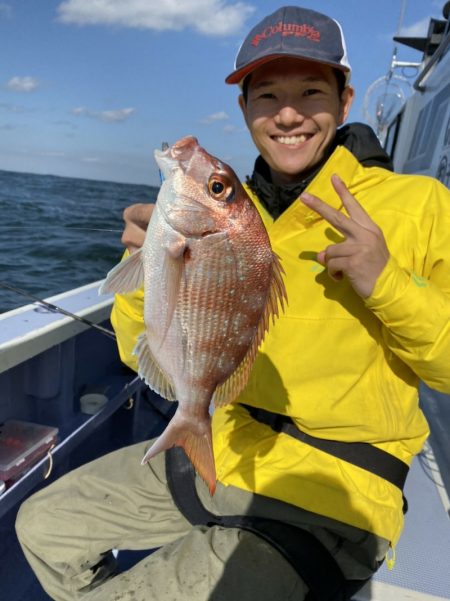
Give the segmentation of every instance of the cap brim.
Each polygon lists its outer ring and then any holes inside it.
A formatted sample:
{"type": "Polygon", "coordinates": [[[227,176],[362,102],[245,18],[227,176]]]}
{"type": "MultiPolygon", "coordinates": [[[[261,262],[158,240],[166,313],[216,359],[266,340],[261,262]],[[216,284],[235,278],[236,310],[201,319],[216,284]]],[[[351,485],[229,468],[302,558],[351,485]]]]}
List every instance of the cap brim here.
{"type": "Polygon", "coordinates": [[[254,70],[260,66],[271,61],[282,57],[287,55],[283,54],[278,54],[276,55],[272,55],[258,59],[248,64],[244,67],[233,72],[225,79],[225,83],[230,84],[238,84],[247,75],[254,70]]]}
{"type": "Polygon", "coordinates": [[[346,83],[349,84],[350,74],[350,70],[348,67],[335,63],[315,59],[308,57],[301,57],[296,54],[285,52],[287,53],[279,53],[260,58],[233,72],[225,78],[225,83],[230,84],[239,84],[246,76],[259,67],[276,59],[289,57],[305,61],[328,65],[339,70],[344,72],[346,75],[346,83]]]}

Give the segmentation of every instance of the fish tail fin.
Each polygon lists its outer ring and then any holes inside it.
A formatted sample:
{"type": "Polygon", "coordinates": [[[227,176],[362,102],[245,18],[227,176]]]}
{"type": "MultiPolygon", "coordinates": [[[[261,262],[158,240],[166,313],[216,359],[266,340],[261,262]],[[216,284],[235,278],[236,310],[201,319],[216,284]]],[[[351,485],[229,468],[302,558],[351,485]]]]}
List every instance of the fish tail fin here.
{"type": "Polygon", "coordinates": [[[174,417],[165,430],[158,438],[148,450],[140,463],[143,465],[159,453],[175,446],[179,446],[183,448],[198,473],[208,486],[211,496],[214,494],[216,487],[216,477],[211,430],[210,426],[205,432],[200,434],[186,429],[186,425],[180,422],[174,417]]]}
{"type": "Polygon", "coordinates": [[[216,475],[211,432],[206,433],[199,436],[189,432],[182,446],[200,476],[205,482],[209,488],[210,496],[214,495],[216,488],[216,475]]]}

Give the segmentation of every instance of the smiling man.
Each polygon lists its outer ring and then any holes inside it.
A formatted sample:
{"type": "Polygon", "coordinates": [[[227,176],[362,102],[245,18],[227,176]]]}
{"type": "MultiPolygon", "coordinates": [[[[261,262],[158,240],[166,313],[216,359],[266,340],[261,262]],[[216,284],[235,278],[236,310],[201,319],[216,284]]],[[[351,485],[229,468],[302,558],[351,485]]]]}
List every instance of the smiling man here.
{"type": "Polygon", "coordinates": [[[246,94],[240,96],[239,100],[246,122],[255,144],[271,171],[271,181],[276,184],[287,184],[296,182],[300,173],[305,177],[319,166],[328,155],[329,148],[336,135],[336,128],[344,122],[348,114],[353,97],[353,87],[347,86],[341,91],[339,76],[331,66],[289,57],[275,59],[258,67],[246,77],[245,84],[246,94]]]}
{"type": "MultiPolygon", "coordinates": [[[[429,429],[417,402],[420,379],[442,392],[450,392],[450,226],[448,190],[432,178],[395,174],[373,131],[363,124],[344,125],[353,97],[345,43],[339,23],[325,15],[298,7],[282,7],[258,23],[245,39],[227,83],[240,85],[239,103],[259,155],[246,187],[266,226],[273,249],[282,261],[289,304],[260,345],[248,384],[235,403],[216,409],[213,416],[214,452],[218,483],[212,498],[202,480],[193,476],[184,457],[172,449],[143,467],[139,463],[149,443],[121,449],[73,472],[31,498],[22,508],[16,527],[25,553],[43,585],[54,599],[119,600],[274,601],[344,601],[370,578],[399,539],[403,524],[403,487],[411,460],[421,449],[429,429]],[[111,549],[143,549],[162,547],[126,573],[114,577],[111,549]]],[[[137,368],[132,351],[143,328],[142,291],[116,296],[112,317],[123,362],[137,368]]],[[[123,242],[131,253],[142,245],[152,207],[138,204],[126,210],[123,242]]]]}

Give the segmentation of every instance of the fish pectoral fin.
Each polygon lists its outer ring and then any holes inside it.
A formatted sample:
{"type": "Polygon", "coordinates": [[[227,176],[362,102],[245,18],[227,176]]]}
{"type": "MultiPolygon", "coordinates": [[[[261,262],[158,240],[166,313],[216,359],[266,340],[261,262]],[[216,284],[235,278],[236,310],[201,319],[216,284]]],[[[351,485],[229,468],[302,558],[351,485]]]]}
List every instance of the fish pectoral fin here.
{"type": "Polygon", "coordinates": [[[176,399],[172,383],[166,373],[163,371],[154,357],[149,346],[146,334],[144,333],[139,336],[135,349],[132,353],[138,357],[138,374],[145,382],[148,386],[158,394],[168,400],[173,401],[176,399]]]}
{"type": "Polygon", "coordinates": [[[169,235],[168,233],[164,242],[164,248],[166,252],[170,257],[174,259],[178,259],[182,258],[187,246],[187,240],[182,234],[172,229],[169,235]]]}
{"type": "Polygon", "coordinates": [[[201,478],[205,481],[212,497],[216,488],[216,475],[212,441],[211,428],[200,435],[189,430],[187,430],[185,425],[178,420],[176,414],[165,430],[145,454],[141,462],[142,466],[159,453],[175,446],[181,446],[184,450],[201,478]]]}
{"type": "Polygon", "coordinates": [[[140,287],[144,280],[144,270],[142,258],[142,249],[139,249],[122,261],[109,271],[105,280],[99,290],[99,294],[116,293],[124,293],[133,291],[140,287]]]}
{"type": "Polygon", "coordinates": [[[161,345],[165,339],[173,318],[177,305],[179,292],[184,271],[184,263],[183,254],[186,247],[183,245],[183,251],[179,254],[181,246],[176,251],[174,247],[171,252],[167,251],[164,256],[163,272],[165,275],[165,281],[166,303],[165,322],[163,325],[163,333],[161,339],[161,345]]]}

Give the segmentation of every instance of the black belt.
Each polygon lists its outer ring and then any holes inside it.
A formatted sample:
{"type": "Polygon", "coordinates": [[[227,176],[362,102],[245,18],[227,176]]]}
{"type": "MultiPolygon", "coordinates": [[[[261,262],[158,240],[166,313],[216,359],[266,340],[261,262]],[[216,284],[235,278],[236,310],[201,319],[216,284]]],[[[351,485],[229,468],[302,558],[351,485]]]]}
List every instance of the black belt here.
{"type": "Polygon", "coordinates": [[[357,442],[346,442],[314,437],[298,429],[290,417],[274,413],[247,405],[241,404],[250,414],[254,419],[269,426],[275,431],[287,434],[311,446],[368,471],[388,481],[396,486],[402,491],[405,483],[409,468],[407,464],[389,453],[367,443],[357,442]]]}
{"type": "Polygon", "coordinates": [[[304,601],[347,601],[365,584],[366,580],[346,580],[339,567],[330,553],[311,533],[298,527],[272,519],[267,519],[254,516],[219,516],[208,511],[201,502],[198,496],[195,484],[195,472],[183,449],[178,446],[166,451],[166,473],[168,486],[177,507],[191,524],[239,528],[250,532],[264,540],[279,552],[291,565],[310,589],[304,601]]]}

